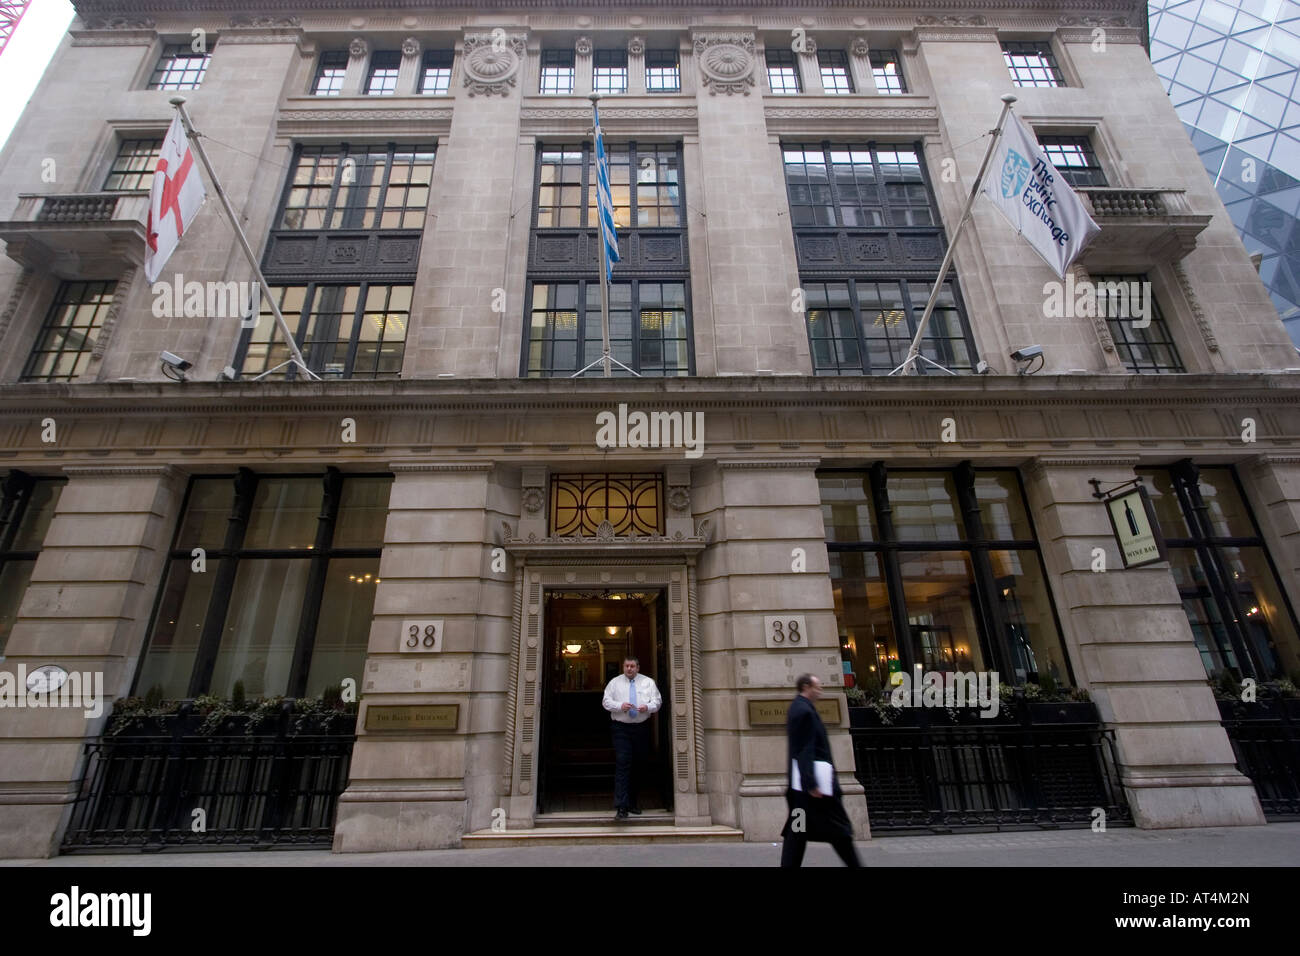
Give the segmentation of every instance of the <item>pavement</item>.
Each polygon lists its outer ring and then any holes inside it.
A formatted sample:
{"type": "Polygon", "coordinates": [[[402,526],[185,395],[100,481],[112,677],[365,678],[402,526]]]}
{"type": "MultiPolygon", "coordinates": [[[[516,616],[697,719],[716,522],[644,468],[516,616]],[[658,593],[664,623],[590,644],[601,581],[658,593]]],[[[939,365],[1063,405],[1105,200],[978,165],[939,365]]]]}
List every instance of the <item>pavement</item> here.
{"type": "MultiPolygon", "coordinates": [[[[1080,867],[1142,866],[1150,867],[1300,866],[1300,822],[1284,822],[1255,827],[1203,828],[1159,830],[1113,828],[1103,832],[1080,830],[1002,832],[880,837],[856,845],[866,867],[1008,867],[1031,866],[1080,867]]],[[[605,846],[564,846],[486,848],[339,854],[323,850],[284,850],[133,853],[63,856],[50,859],[0,860],[0,867],[308,867],[424,866],[429,867],[599,867],[632,865],[674,867],[775,867],[780,859],[779,843],[688,843],[605,846]]],[[[828,844],[810,844],[803,865],[838,867],[840,862],[828,844]]]]}

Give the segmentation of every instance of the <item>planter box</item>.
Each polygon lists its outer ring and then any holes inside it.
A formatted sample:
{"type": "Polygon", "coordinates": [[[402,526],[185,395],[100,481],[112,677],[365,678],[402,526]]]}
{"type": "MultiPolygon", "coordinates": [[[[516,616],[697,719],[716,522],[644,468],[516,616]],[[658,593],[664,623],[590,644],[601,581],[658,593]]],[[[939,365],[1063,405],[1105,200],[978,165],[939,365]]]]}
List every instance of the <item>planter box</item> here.
{"type": "Polygon", "coordinates": [[[1076,701],[1042,702],[1026,702],[1031,724],[1099,724],[1099,716],[1095,704],[1090,701],[1076,701]]]}

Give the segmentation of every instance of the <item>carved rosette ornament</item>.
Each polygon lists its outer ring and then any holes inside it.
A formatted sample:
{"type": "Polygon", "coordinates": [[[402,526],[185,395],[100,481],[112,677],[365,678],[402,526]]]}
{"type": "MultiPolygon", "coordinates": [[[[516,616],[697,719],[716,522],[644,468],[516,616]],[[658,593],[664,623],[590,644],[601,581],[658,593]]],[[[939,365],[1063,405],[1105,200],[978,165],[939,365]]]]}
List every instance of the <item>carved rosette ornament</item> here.
{"type": "Polygon", "coordinates": [[[859,36],[852,41],[851,52],[854,56],[865,57],[869,56],[870,44],[866,37],[859,36]]]}
{"type": "Polygon", "coordinates": [[[645,46],[643,37],[639,36],[634,36],[629,39],[627,46],[628,53],[633,56],[639,56],[644,54],[645,46]]]}
{"type": "Polygon", "coordinates": [[[545,502],[545,493],[541,488],[535,487],[531,487],[524,490],[521,497],[521,504],[526,513],[534,515],[540,512],[545,502]]]}
{"type": "Polygon", "coordinates": [[[517,34],[501,39],[499,33],[496,38],[491,34],[470,34],[465,36],[463,61],[464,83],[471,97],[477,95],[507,95],[509,88],[515,87],[525,51],[525,37],[517,34]]]}
{"type": "Polygon", "coordinates": [[[408,37],[402,43],[401,48],[403,55],[407,57],[414,57],[419,55],[421,47],[419,41],[414,37],[408,37]]]}
{"type": "Polygon", "coordinates": [[[592,54],[593,48],[592,39],[588,36],[581,36],[576,39],[575,48],[576,54],[580,56],[588,56],[592,54]]]}
{"type": "Polygon", "coordinates": [[[351,57],[358,58],[366,56],[368,52],[368,45],[364,38],[353,38],[349,45],[349,53],[351,57]]]}
{"type": "Polygon", "coordinates": [[[720,92],[730,95],[736,93],[748,95],[755,82],[753,72],[755,57],[754,38],[752,34],[701,36],[696,38],[694,48],[696,58],[699,63],[704,85],[709,89],[711,96],[720,92]]]}
{"type": "Polygon", "coordinates": [[[690,496],[689,489],[685,486],[671,486],[667,495],[667,502],[671,510],[676,513],[686,513],[690,506],[690,496]]]}

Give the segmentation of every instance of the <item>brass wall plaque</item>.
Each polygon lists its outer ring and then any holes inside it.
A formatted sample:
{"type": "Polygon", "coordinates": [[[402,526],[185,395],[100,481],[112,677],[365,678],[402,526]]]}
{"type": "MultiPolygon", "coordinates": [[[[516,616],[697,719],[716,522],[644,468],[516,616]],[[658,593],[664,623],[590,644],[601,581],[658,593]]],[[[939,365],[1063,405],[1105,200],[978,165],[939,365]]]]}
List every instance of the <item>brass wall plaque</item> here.
{"type": "MultiPolygon", "coordinates": [[[[790,700],[751,699],[747,702],[749,722],[751,726],[770,726],[774,725],[785,726],[790,700]]],[[[815,706],[824,723],[828,725],[837,726],[842,722],[839,697],[825,697],[816,702],[815,706]]]]}
{"type": "Polygon", "coordinates": [[[412,731],[454,732],[458,725],[459,704],[435,704],[431,705],[377,705],[367,707],[365,726],[366,731],[412,731]]]}

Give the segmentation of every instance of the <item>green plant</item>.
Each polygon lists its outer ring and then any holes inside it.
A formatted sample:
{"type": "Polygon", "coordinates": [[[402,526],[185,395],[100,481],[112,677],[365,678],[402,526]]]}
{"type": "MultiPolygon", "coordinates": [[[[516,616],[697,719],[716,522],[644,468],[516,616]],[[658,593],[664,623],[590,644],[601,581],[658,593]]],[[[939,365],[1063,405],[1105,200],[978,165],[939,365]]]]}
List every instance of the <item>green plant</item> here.
{"type": "Polygon", "coordinates": [[[845,690],[845,695],[849,706],[858,707],[866,706],[868,701],[868,695],[862,688],[856,687],[852,687],[845,690]]]}
{"type": "Polygon", "coordinates": [[[164,698],[164,691],[161,685],[155,684],[146,691],[143,703],[146,708],[152,710],[156,710],[163,704],[164,698]]]}
{"type": "Polygon", "coordinates": [[[1240,702],[1242,698],[1242,687],[1230,671],[1223,671],[1213,686],[1217,697],[1240,702]]]}
{"type": "Polygon", "coordinates": [[[1043,700],[1055,700],[1059,699],[1061,695],[1061,691],[1057,682],[1050,674],[1041,674],[1039,678],[1038,685],[1041,689],[1043,700]]]}
{"type": "Polygon", "coordinates": [[[231,709],[237,711],[242,711],[246,703],[246,693],[244,684],[242,680],[237,680],[233,685],[231,697],[231,709]]]}

